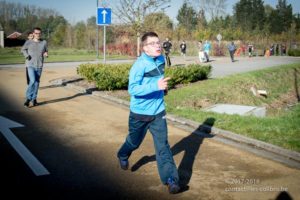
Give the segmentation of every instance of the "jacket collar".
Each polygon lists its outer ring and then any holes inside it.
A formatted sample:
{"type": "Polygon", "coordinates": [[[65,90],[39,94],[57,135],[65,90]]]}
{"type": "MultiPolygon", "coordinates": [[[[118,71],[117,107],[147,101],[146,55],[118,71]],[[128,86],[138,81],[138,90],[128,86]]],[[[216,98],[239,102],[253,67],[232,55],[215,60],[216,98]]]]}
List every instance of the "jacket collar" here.
{"type": "Polygon", "coordinates": [[[149,61],[154,62],[152,61],[156,62],[159,61],[163,61],[164,59],[162,55],[158,55],[160,56],[154,58],[150,56],[143,52],[141,55],[142,58],[149,61]]]}

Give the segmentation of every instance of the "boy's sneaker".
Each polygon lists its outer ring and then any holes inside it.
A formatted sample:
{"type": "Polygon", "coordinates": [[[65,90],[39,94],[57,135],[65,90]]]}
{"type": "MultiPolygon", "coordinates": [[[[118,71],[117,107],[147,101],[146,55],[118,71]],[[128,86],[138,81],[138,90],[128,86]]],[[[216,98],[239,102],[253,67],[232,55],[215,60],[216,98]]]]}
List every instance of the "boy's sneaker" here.
{"type": "Polygon", "coordinates": [[[127,170],[129,166],[129,164],[128,160],[122,160],[119,158],[120,167],[124,170],[127,170]]]}
{"type": "Polygon", "coordinates": [[[167,183],[166,183],[170,194],[175,194],[179,192],[180,190],[180,188],[178,184],[171,178],[170,177],[167,181],[167,183]]]}
{"type": "Polygon", "coordinates": [[[37,99],[33,100],[33,106],[37,106],[38,104],[37,100],[35,100],[37,99]]]}
{"type": "Polygon", "coordinates": [[[30,102],[31,101],[27,99],[24,104],[25,107],[29,107],[30,102]]]}

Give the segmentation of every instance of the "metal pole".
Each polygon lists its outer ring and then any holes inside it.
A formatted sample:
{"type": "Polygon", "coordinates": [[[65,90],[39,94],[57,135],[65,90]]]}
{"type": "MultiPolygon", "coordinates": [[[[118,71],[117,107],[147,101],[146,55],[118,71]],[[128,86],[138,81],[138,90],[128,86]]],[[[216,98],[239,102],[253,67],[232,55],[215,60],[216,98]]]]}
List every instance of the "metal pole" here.
{"type": "Polygon", "coordinates": [[[104,25],[104,32],[103,47],[103,54],[104,52],[103,59],[105,65],[106,63],[106,25],[104,25]]]}
{"type": "Polygon", "coordinates": [[[96,47],[97,61],[99,58],[99,28],[97,24],[97,28],[96,41],[96,47]]]}
{"type": "MultiPolygon", "coordinates": [[[[96,57],[98,61],[99,58],[99,29],[98,22],[96,22],[96,27],[97,25],[96,32],[96,57]]],[[[98,0],[96,0],[97,2],[97,10],[98,8],[98,0]]]]}
{"type": "Polygon", "coordinates": [[[140,34],[138,31],[137,36],[137,57],[141,56],[140,55],[140,34]]]}

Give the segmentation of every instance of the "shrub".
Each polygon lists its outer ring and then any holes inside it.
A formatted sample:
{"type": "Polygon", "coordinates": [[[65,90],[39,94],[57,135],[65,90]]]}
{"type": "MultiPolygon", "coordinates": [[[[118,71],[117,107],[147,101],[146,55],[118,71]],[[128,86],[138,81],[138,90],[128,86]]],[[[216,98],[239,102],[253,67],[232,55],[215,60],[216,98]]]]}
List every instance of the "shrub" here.
{"type": "Polygon", "coordinates": [[[77,69],[77,74],[78,74],[86,78],[89,82],[94,81],[95,81],[94,77],[94,73],[97,68],[97,67],[101,67],[99,66],[95,66],[95,64],[91,64],[87,63],[89,64],[83,64],[79,65],[79,67],[77,69]]]}
{"type": "Polygon", "coordinates": [[[207,79],[210,75],[211,70],[211,66],[210,65],[206,66],[202,66],[198,64],[192,64],[185,67],[174,67],[166,68],[165,73],[165,77],[171,77],[170,82],[169,80],[168,85],[169,89],[173,88],[178,84],[185,84],[195,82],[200,80],[207,79]]]}
{"type": "MultiPolygon", "coordinates": [[[[106,46],[106,50],[107,54],[127,55],[130,56],[136,56],[136,48],[137,50],[136,44],[130,43],[122,43],[120,44],[109,44],[106,46]]],[[[99,49],[100,52],[103,53],[103,47],[102,45],[99,49]]]]}
{"type": "Polygon", "coordinates": [[[300,55],[300,49],[289,49],[288,52],[289,57],[290,56],[294,56],[299,57],[300,55]]]}
{"type": "MultiPolygon", "coordinates": [[[[131,64],[82,64],[77,68],[77,73],[84,77],[89,81],[95,81],[98,89],[103,90],[108,90],[127,89],[128,85],[128,77],[131,66],[131,64]]],[[[211,70],[211,66],[202,66],[198,64],[192,64],[185,67],[174,67],[166,68],[165,73],[165,77],[171,77],[171,80],[169,82],[169,89],[174,88],[178,84],[185,84],[194,82],[208,78],[210,74],[211,70]]]]}
{"type": "Polygon", "coordinates": [[[225,56],[225,53],[227,49],[226,48],[223,44],[220,45],[220,47],[218,43],[213,43],[212,54],[212,55],[217,56],[225,56]]]}
{"type": "Polygon", "coordinates": [[[81,64],[77,70],[77,73],[84,77],[89,81],[95,81],[98,89],[103,90],[105,90],[126,89],[128,84],[128,76],[131,65],[132,64],[81,64]]]}

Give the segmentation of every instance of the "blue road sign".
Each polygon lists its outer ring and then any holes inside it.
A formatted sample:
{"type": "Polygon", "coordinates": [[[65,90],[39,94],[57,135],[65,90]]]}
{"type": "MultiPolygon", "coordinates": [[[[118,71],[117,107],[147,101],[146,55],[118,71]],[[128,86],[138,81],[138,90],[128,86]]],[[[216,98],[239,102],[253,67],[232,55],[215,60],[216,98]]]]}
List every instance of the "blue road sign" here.
{"type": "Polygon", "coordinates": [[[110,25],[111,23],[111,8],[107,8],[99,7],[97,9],[97,25],[110,25]]]}

